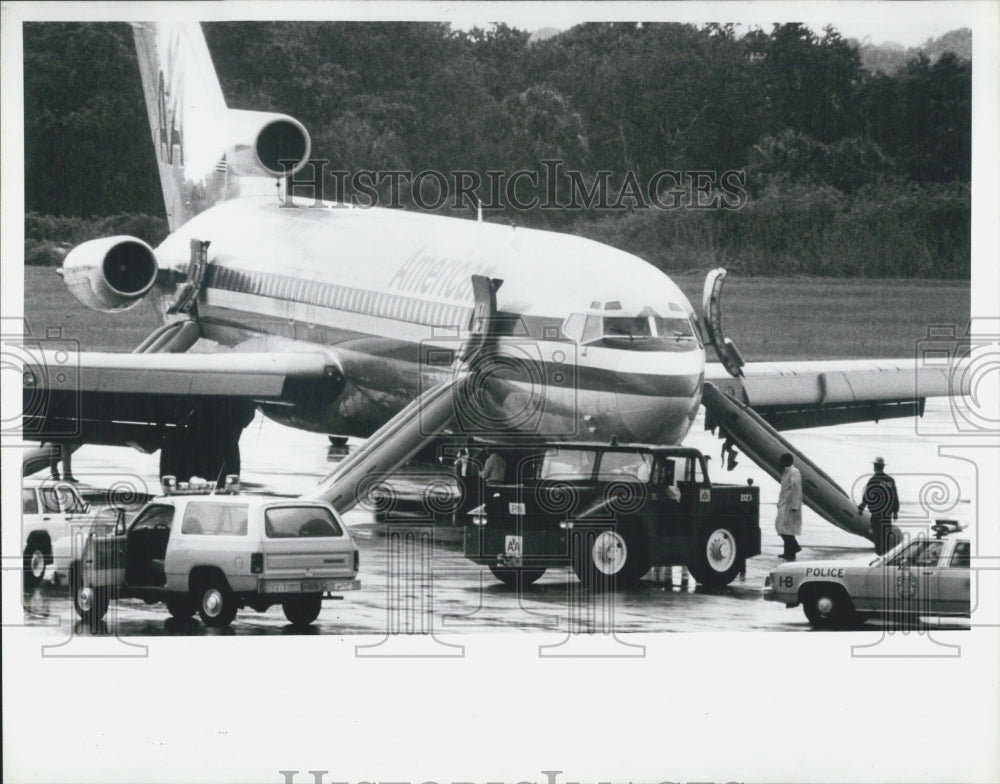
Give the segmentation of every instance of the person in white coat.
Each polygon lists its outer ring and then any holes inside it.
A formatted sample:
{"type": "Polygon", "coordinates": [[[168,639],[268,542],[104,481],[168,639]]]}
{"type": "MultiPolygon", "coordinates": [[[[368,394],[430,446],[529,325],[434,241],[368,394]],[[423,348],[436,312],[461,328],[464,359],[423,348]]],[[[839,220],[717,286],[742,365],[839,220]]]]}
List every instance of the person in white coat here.
{"type": "Polygon", "coordinates": [[[779,557],[788,561],[796,561],[796,553],[802,549],[797,542],[795,536],[801,535],[802,515],[802,484],[800,472],[793,464],[793,455],[786,453],[780,457],[779,465],[783,470],[777,508],[775,526],[784,543],[784,551],[779,557]]]}

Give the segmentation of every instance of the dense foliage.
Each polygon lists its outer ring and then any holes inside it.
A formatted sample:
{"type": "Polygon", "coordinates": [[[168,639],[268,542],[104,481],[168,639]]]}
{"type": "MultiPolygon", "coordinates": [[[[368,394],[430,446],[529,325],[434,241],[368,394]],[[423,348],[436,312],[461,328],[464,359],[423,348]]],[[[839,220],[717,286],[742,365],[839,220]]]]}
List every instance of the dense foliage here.
{"type": "MultiPolygon", "coordinates": [[[[668,270],[723,264],[752,273],[955,277],[968,275],[970,244],[971,63],[954,55],[918,56],[893,74],[863,70],[858,48],[829,27],[819,35],[796,23],[736,36],[731,25],[586,24],[533,43],[527,33],[501,25],[464,32],[434,23],[238,23],[206,24],[207,36],[230,107],[289,112],[311,129],[314,157],[330,160],[330,171],[468,171],[487,181],[489,171],[532,171],[543,184],[557,159],[559,194],[572,196],[570,170],[585,190],[600,181],[606,191],[589,208],[516,210],[508,203],[485,206],[486,218],[582,233],[638,253],[668,270]],[[680,194],[667,209],[643,203],[651,178],[666,170],[680,194]],[[708,172],[701,192],[691,176],[708,172]],[[737,172],[727,188],[722,175],[737,172]]],[[[43,213],[98,218],[124,210],[161,215],[162,209],[131,37],[126,25],[44,24],[25,26],[26,208],[43,213]]],[[[404,182],[400,203],[411,210],[418,206],[404,182]]],[[[471,217],[476,205],[466,200],[450,210],[471,217]]]]}

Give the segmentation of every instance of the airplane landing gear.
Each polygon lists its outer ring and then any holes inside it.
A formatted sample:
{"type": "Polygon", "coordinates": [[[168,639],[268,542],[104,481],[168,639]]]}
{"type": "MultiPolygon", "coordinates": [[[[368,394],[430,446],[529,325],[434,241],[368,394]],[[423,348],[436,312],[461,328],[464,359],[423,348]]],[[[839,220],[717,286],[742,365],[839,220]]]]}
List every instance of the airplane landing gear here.
{"type": "Polygon", "coordinates": [[[240,462],[239,439],[243,429],[252,421],[254,410],[250,404],[236,404],[232,401],[200,403],[194,410],[184,426],[168,430],[163,439],[160,457],[160,476],[173,475],[180,481],[189,481],[193,475],[221,484],[227,474],[240,474],[240,462]]]}

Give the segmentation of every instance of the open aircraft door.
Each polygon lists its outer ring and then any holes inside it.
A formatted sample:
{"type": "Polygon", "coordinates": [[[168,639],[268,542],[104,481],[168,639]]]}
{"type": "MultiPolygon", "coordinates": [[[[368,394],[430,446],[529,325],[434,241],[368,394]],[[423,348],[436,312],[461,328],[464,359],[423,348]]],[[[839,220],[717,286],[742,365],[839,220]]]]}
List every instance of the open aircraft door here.
{"type": "Polygon", "coordinates": [[[344,513],[369,497],[382,481],[458,421],[458,409],[468,398],[465,388],[473,375],[470,369],[480,354],[489,347],[494,337],[497,310],[496,293],[502,281],[473,274],[472,280],[475,303],[470,335],[459,351],[448,379],[426,390],[367,439],[361,447],[342,461],[306,498],[323,500],[329,503],[340,513],[344,513]]]}

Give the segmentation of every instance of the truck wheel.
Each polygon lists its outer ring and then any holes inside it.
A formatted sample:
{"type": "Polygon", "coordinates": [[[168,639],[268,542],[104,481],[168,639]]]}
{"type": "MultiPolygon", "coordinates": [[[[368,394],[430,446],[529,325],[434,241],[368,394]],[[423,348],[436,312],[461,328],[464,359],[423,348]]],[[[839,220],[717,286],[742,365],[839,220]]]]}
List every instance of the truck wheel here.
{"type": "Polygon", "coordinates": [[[44,578],[48,561],[52,555],[44,540],[34,539],[29,541],[23,555],[24,589],[29,592],[39,585],[44,578]]]}
{"type": "Polygon", "coordinates": [[[543,576],[546,570],[545,568],[537,569],[515,568],[504,568],[491,565],[489,568],[493,575],[507,587],[513,589],[517,589],[519,585],[523,587],[531,585],[543,576]]]}
{"type": "Polygon", "coordinates": [[[573,539],[572,563],[574,572],[588,590],[601,591],[634,586],[649,569],[649,556],[643,529],[638,525],[620,525],[615,529],[581,530],[573,539]]]}
{"type": "Polygon", "coordinates": [[[709,528],[698,538],[694,558],[687,566],[690,572],[699,583],[707,587],[721,587],[729,584],[739,573],[743,565],[737,536],[731,528],[722,525],[709,528]]]}
{"type": "Polygon", "coordinates": [[[844,589],[837,585],[820,585],[807,587],[803,592],[802,601],[805,615],[813,627],[826,629],[847,627],[856,622],[858,617],[850,598],[844,589]]]}
{"type": "Polygon", "coordinates": [[[71,570],[70,579],[74,609],[81,619],[87,625],[91,632],[96,632],[109,607],[110,599],[109,592],[106,587],[95,587],[89,584],[85,584],[81,568],[75,567],[71,570]]]}
{"type": "Polygon", "coordinates": [[[204,581],[196,592],[197,600],[197,611],[202,621],[206,626],[217,628],[228,626],[235,618],[237,610],[235,598],[228,585],[222,577],[215,575],[204,581]]]}
{"type": "Polygon", "coordinates": [[[313,623],[320,613],[322,602],[322,594],[310,594],[305,596],[289,599],[282,603],[282,608],[286,618],[293,626],[307,626],[313,623]]]}
{"type": "Polygon", "coordinates": [[[174,596],[166,599],[165,603],[168,611],[172,617],[181,620],[185,620],[191,618],[197,610],[196,606],[189,596],[174,596]]]}

